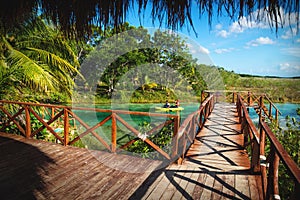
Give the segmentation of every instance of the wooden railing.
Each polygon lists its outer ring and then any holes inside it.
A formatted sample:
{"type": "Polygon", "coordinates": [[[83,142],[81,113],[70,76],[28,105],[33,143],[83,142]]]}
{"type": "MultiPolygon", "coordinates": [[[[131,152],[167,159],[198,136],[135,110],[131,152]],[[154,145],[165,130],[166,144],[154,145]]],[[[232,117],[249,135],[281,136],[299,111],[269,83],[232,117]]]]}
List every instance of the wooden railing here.
{"type": "Polygon", "coordinates": [[[0,132],[9,132],[13,124],[20,134],[27,138],[33,138],[38,136],[45,129],[55,137],[57,142],[66,146],[68,145],[72,145],[88,134],[92,134],[103,146],[107,150],[111,152],[115,152],[119,149],[123,149],[129,146],[137,140],[141,140],[146,143],[158,152],[164,157],[169,160],[174,160],[177,154],[168,152],[165,151],[149,139],[148,136],[154,134],[165,126],[173,123],[173,139],[178,136],[177,132],[179,127],[180,119],[179,115],[157,113],[128,111],[120,110],[113,110],[93,108],[74,107],[66,106],[43,104],[8,101],[0,100],[0,132]],[[160,121],[151,130],[141,133],[137,128],[131,125],[122,118],[121,115],[157,117],[165,119],[160,121]],[[117,122],[120,123],[136,137],[125,144],[117,146],[117,122]],[[74,111],[92,112],[97,113],[106,113],[106,117],[100,121],[97,121],[95,125],[90,125],[74,111]],[[107,123],[111,123],[111,140],[107,142],[96,129],[97,129],[107,123]],[[77,124],[75,122],[85,129],[82,133],[78,133],[76,137],[70,137],[71,130],[77,124]],[[56,130],[57,123],[61,125],[63,134],[59,134],[56,130]],[[32,128],[37,125],[36,121],[38,121],[39,127],[32,128]]]}
{"type": "MultiPolygon", "coordinates": [[[[257,113],[260,117],[267,117],[271,122],[275,122],[278,126],[278,116],[282,114],[280,111],[272,101],[266,94],[255,94],[251,92],[247,92],[246,95],[244,92],[243,95],[239,93],[243,102],[249,106],[253,107],[257,113]]],[[[237,96],[237,93],[233,94],[237,96]]]]}
{"type": "Polygon", "coordinates": [[[173,146],[173,154],[179,156],[178,161],[177,163],[181,164],[184,159],[186,153],[190,146],[193,142],[196,136],[200,131],[202,129],[205,122],[211,113],[214,107],[215,101],[215,95],[211,95],[206,97],[206,98],[201,104],[198,110],[190,114],[184,121],[181,125],[178,131],[178,134],[172,139],[174,139],[173,146]]]}
{"type": "Polygon", "coordinates": [[[249,146],[251,150],[251,168],[254,173],[260,173],[262,178],[262,182],[264,195],[265,199],[280,199],[278,185],[278,175],[279,161],[281,160],[286,169],[290,172],[290,175],[294,181],[295,187],[293,196],[295,199],[299,196],[300,190],[300,170],[296,163],[294,162],[280,143],[274,134],[269,127],[263,120],[265,118],[260,118],[259,123],[260,130],[258,131],[251,120],[246,107],[247,103],[245,103],[239,94],[237,97],[237,108],[239,117],[242,124],[242,129],[241,131],[244,135],[244,144],[245,148],[249,146]],[[266,157],[266,136],[269,140],[270,146],[270,152],[266,157]]]}
{"type": "Polygon", "coordinates": [[[204,99],[211,95],[214,95],[215,101],[216,102],[222,102],[235,103],[237,98],[237,94],[238,94],[243,97],[242,98],[242,99],[246,99],[248,98],[248,94],[252,94],[247,91],[240,91],[226,90],[203,90],[201,94],[201,99],[204,99]]]}

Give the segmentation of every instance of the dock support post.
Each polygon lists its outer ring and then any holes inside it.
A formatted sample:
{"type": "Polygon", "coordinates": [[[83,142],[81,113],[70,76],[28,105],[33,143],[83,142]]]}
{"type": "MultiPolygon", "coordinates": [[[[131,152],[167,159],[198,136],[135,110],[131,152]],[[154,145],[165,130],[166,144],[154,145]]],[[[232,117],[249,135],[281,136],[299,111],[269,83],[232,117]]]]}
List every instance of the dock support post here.
{"type": "Polygon", "coordinates": [[[117,140],[117,126],[115,113],[112,113],[112,131],[111,135],[112,133],[111,140],[112,140],[111,143],[112,141],[111,148],[111,152],[115,153],[116,152],[117,140]]]}
{"type": "Polygon", "coordinates": [[[31,123],[30,114],[29,110],[27,106],[23,107],[25,108],[25,118],[26,122],[25,120],[26,125],[25,132],[25,136],[26,138],[30,138],[31,132],[31,123]]]}
{"type": "Polygon", "coordinates": [[[69,142],[69,113],[67,109],[65,107],[64,110],[64,146],[67,146],[69,142]]]}

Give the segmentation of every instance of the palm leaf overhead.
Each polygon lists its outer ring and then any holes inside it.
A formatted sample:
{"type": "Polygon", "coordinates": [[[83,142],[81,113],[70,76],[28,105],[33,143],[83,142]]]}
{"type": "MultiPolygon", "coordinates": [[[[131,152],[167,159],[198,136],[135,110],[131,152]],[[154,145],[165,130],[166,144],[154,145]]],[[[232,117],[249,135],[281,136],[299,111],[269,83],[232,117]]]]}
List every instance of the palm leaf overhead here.
{"type": "Polygon", "coordinates": [[[37,90],[43,91],[47,87],[50,89],[54,90],[55,86],[56,84],[57,86],[57,81],[49,72],[47,65],[42,64],[38,64],[38,63],[31,59],[21,52],[15,49],[11,48],[9,50],[9,54],[7,58],[7,62],[10,67],[17,71],[21,71],[23,72],[21,76],[19,77],[21,82],[22,82],[28,87],[32,89],[37,90]]]}
{"type": "Polygon", "coordinates": [[[25,21],[29,18],[37,15],[37,13],[45,15],[48,19],[53,21],[57,25],[66,33],[71,36],[77,35],[82,36],[89,34],[93,25],[97,25],[101,27],[108,27],[112,25],[116,27],[126,21],[127,16],[130,11],[136,10],[141,20],[144,16],[144,12],[148,9],[152,11],[150,14],[153,21],[158,20],[161,25],[165,25],[166,27],[175,29],[183,27],[187,25],[194,27],[193,18],[208,14],[208,22],[210,25],[214,14],[227,16],[229,20],[240,18],[244,16],[249,16],[254,10],[259,10],[260,12],[256,19],[260,21],[267,19],[271,27],[280,28],[284,22],[288,23],[293,20],[293,14],[297,22],[297,27],[299,27],[299,16],[300,4],[299,0],[231,0],[227,1],[215,0],[126,0],[113,0],[109,1],[105,0],[51,0],[11,0],[9,1],[0,1],[0,32],[5,33],[9,30],[14,29],[15,26],[25,21]],[[283,12],[288,13],[289,17],[287,22],[283,21],[283,12]]]}

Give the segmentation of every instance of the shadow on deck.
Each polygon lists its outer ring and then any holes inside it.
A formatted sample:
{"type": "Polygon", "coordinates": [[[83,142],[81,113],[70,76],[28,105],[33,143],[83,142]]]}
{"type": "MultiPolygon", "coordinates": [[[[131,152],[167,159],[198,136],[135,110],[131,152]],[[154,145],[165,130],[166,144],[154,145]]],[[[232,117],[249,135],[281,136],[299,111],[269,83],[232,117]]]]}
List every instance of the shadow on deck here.
{"type": "Polygon", "coordinates": [[[250,163],[247,154],[243,148],[243,136],[240,132],[241,126],[238,121],[235,105],[231,104],[216,104],[215,108],[187,153],[182,165],[173,164],[166,168],[160,169],[162,162],[103,152],[94,152],[84,149],[54,144],[25,138],[15,135],[0,133],[0,150],[1,154],[0,171],[0,191],[1,199],[124,199],[262,199],[260,176],[251,174],[249,169],[250,163]]]}
{"type": "Polygon", "coordinates": [[[251,174],[250,169],[250,162],[247,154],[243,147],[243,135],[240,133],[241,125],[238,121],[238,116],[234,104],[216,104],[214,109],[201,132],[197,136],[194,142],[187,152],[184,163],[181,165],[174,164],[163,170],[153,173],[129,199],[262,199],[261,183],[259,175],[251,174]]]}
{"type": "Polygon", "coordinates": [[[0,169],[0,195],[2,200],[21,199],[128,199],[140,185],[149,175],[153,171],[161,165],[161,161],[156,161],[98,151],[93,152],[85,149],[68,146],[67,147],[56,144],[30,139],[25,139],[24,137],[12,134],[0,133],[0,150],[1,154],[0,169]]]}

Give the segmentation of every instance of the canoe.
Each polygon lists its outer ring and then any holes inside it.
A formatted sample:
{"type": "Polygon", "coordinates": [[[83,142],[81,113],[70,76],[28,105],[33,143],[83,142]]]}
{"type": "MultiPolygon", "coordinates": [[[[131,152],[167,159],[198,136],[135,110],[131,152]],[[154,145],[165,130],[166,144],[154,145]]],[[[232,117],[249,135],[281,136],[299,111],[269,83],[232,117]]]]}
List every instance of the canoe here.
{"type": "Polygon", "coordinates": [[[178,107],[174,108],[176,107],[172,108],[173,107],[169,108],[157,107],[155,107],[155,110],[163,112],[168,112],[181,111],[185,109],[182,107],[178,107]]]}

